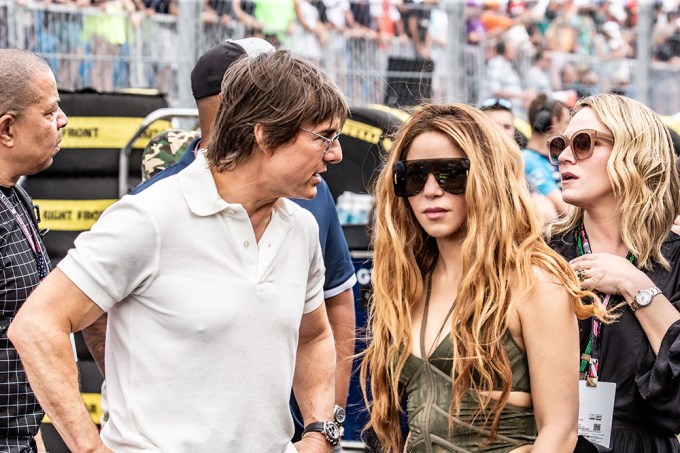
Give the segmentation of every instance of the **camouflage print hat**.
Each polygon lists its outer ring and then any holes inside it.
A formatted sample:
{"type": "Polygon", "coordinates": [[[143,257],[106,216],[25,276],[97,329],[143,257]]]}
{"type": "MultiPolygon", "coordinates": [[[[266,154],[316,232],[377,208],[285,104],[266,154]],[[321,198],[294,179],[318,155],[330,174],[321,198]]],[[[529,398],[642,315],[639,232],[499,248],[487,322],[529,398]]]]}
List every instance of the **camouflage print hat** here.
{"type": "Polygon", "coordinates": [[[158,134],[150,139],[142,155],[142,181],[146,181],[156,174],[177,162],[182,156],[191,142],[201,135],[198,131],[167,130],[158,134]]]}

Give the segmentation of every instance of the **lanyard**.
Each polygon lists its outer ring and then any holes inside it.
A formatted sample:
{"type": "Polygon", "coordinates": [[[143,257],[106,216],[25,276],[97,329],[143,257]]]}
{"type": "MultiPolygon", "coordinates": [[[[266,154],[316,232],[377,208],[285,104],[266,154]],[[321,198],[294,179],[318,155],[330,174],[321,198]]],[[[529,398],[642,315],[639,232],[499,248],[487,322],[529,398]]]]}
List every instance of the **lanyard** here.
{"type": "MultiPolygon", "coordinates": [[[[581,355],[580,368],[580,379],[585,379],[588,386],[597,386],[601,343],[601,336],[602,322],[597,318],[593,316],[591,333],[586,347],[584,351],[581,355]]],[[[580,256],[593,253],[583,224],[582,222],[576,235],[576,243],[580,256]]],[[[597,295],[602,299],[603,305],[608,308],[614,300],[617,304],[622,301],[622,296],[603,293],[596,290],[597,295]]],[[[628,251],[627,258],[632,264],[635,264],[635,257],[628,251]]]]}
{"type": "MultiPolygon", "coordinates": [[[[34,225],[27,226],[22,217],[15,207],[2,191],[0,191],[0,200],[2,203],[10,212],[14,217],[19,227],[32,249],[36,263],[40,280],[42,280],[46,277],[48,273],[47,256],[41,245],[39,238],[34,225]]],[[[20,200],[18,204],[22,204],[20,200]]],[[[22,207],[22,211],[26,211],[22,207]]]]}

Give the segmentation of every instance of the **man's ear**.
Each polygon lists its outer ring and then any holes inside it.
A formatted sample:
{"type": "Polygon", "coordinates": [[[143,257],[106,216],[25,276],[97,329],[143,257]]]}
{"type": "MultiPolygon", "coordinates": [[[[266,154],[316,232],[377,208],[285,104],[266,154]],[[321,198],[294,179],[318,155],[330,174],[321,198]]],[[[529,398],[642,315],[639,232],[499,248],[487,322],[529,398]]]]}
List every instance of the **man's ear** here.
{"type": "Polygon", "coordinates": [[[16,118],[12,114],[6,113],[0,117],[0,143],[3,145],[8,147],[13,145],[14,135],[16,122],[16,118]]]}
{"type": "Polygon", "coordinates": [[[266,155],[271,155],[263,144],[264,140],[264,126],[260,123],[256,123],[254,127],[255,145],[258,148],[266,155]]]}

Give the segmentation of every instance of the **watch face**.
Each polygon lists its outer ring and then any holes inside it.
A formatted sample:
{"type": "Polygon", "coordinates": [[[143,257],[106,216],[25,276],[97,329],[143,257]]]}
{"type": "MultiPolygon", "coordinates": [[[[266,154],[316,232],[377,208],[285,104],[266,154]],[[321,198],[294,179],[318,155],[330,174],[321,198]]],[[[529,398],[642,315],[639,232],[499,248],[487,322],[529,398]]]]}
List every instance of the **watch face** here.
{"type": "Polygon", "coordinates": [[[338,426],[333,422],[324,422],[324,434],[328,437],[329,441],[334,442],[339,441],[340,436],[340,432],[338,426]]]}
{"type": "Polygon", "coordinates": [[[648,290],[642,290],[637,293],[635,297],[635,300],[641,308],[642,307],[649,305],[652,299],[652,296],[648,290]]]}
{"type": "Polygon", "coordinates": [[[334,412],[334,416],[335,420],[338,424],[343,424],[346,419],[346,412],[344,408],[340,406],[335,406],[334,412]]]}

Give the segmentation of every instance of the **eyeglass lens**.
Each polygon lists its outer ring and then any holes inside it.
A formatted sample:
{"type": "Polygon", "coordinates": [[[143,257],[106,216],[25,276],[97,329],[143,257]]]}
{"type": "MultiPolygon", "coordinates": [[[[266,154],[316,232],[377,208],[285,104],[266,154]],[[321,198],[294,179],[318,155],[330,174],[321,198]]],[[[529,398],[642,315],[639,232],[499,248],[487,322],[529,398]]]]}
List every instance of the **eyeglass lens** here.
{"type": "Polygon", "coordinates": [[[331,138],[330,139],[326,138],[327,144],[325,147],[324,152],[324,154],[329,152],[334,143],[339,139],[341,134],[339,132],[331,138]]]}

